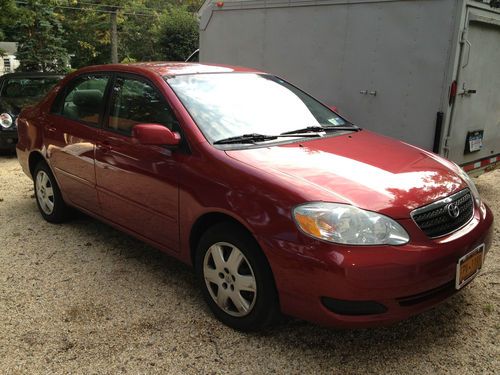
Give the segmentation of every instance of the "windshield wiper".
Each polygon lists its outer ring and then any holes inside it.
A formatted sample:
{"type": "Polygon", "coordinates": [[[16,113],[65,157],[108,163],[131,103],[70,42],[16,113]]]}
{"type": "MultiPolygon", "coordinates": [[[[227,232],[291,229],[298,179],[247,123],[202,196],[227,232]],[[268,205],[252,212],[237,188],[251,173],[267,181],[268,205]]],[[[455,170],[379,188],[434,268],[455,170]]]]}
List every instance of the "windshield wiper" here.
{"type": "Polygon", "coordinates": [[[267,141],[274,140],[281,137],[288,137],[292,138],[297,137],[318,137],[320,134],[302,134],[298,135],[294,132],[289,134],[285,133],[278,135],[268,135],[256,133],[246,134],[239,136],[231,137],[215,141],[213,144],[224,144],[249,143],[262,142],[267,141]]]}
{"type": "Polygon", "coordinates": [[[285,132],[280,134],[281,135],[287,135],[307,133],[314,133],[334,131],[359,131],[362,129],[354,125],[350,125],[348,126],[311,126],[295,130],[285,132]]]}
{"type": "Polygon", "coordinates": [[[256,133],[252,133],[250,134],[245,134],[240,136],[236,136],[223,139],[213,142],[213,144],[221,144],[242,143],[250,143],[261,142],[269,140],[273,140],[278,138],[278,136],[260,134],[256,133]]]}

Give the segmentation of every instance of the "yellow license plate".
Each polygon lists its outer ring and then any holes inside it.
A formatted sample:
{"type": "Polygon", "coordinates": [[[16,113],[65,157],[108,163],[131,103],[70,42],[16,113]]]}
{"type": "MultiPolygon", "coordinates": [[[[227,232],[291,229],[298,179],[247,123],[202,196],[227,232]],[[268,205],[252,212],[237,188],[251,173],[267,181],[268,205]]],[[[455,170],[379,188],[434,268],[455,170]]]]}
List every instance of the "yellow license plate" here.
{"type": "Polygon", "coordinates": [[[473,250],[461,258],[459,260],[457,265],[456,274],[456,290],[461,288],[475,277],[480,271],[482,267],[484,258],[484,252],[485,246],[483,244],[473,250]]]}

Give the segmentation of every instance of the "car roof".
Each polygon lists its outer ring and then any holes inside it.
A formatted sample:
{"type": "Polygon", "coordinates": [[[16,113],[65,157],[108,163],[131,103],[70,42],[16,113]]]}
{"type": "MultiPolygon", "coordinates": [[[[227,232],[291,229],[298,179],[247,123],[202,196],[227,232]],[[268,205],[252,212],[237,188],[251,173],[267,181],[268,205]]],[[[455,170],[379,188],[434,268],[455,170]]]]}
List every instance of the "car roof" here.
{"type": "Polygon", "coordinates": [[[10,73],[0,76],[1,79],[9,78],[30,77],[60,77],[60,78],[64,77],[64,74],[57,73],[51,72],[13,72],[15,73],[10,73]]]}
{"type": "Polygon", "coordinates": [[[229,65],[211,64],[196,63],[174,62],[139,62],[141,63],[121,64],[101,65],[84,68],[84,70],[104,71],[107,70],[122,70],[122,69],[138,71],[148,71],[153,72],[162,76],[174,76],[190,74],[215,73],[249,72],[260,72],[254,69],[229,65]]]}
{"type": "Polygon", "coordinates": [[[64,74],[52,72],[16,72],[12,73],[8,73],[1,76],[3,77],[16,76],[62,76],[60,77],[64,76],[64,74]]]}

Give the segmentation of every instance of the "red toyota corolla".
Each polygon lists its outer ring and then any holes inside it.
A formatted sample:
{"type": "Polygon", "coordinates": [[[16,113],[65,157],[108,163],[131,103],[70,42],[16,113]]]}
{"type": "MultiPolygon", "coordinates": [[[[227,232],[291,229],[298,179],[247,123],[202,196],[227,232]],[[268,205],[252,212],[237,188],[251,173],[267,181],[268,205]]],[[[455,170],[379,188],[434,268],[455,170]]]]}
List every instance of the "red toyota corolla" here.
{"type": "Polygon", "coordinates": [[[244,68],[178,63],[145,63],[141,64],[86,67],[66,77],[39,105],[24,110],[18,120],[19,141],[16,152],[25,173],[33,179],[40,214],[50,222],[63,222],[72,206],[143,240],[195,267],[206,301],[217,318],[234,329],[249,330],[264,328],[282,313],[330,326],[358,327],[395,322],[432,307],[471,281],[479,272],[492,239],[493,217],[468,176],[456,165],[436,155],[358,127],[296,87],[275,76],[244,68]]]}

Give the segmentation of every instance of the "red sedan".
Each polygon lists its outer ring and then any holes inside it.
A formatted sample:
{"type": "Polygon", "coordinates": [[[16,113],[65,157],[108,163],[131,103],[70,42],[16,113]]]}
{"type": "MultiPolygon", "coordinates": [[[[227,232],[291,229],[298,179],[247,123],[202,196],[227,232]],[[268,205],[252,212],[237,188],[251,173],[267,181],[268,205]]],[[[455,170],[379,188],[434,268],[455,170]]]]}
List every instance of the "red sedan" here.
{"type": "Polygon", "coordinates": [[[357,327],[396,322],[436,305],[471,281],[479,273],[492,239],[493,217],[489,208],[483,203],[472,181],[458,166],[434,154],[358,127],[296,87],[274,75],[243,68],[183,63],[146,63],[127,65],[109,65],[84,68],[66,77],[37,105],[24,110],[18,120],[19,141],[17,147],[18,158],[26,174],[33,179],[40,214],[49,222],[61,223],[73,207],[145,241],[194,267],[207,302],[216,317],[231,327],[245,331],[266,327],[282,313],[330,326],[357,327]]]}

